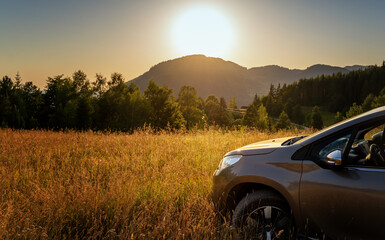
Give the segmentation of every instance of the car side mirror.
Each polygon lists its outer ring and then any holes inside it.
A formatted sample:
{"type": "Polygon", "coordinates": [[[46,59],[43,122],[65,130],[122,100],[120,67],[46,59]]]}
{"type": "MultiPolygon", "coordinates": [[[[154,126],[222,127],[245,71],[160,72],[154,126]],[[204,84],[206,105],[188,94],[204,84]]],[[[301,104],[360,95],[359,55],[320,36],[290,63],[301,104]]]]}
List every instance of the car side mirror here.
{"type": "Polygon", "coordinates": [[[327,160],[327,164],[331,166],[341,166],[342,164],[342,151],[340,150],[335,150],[331,152],[326,156],[327,160]]]}

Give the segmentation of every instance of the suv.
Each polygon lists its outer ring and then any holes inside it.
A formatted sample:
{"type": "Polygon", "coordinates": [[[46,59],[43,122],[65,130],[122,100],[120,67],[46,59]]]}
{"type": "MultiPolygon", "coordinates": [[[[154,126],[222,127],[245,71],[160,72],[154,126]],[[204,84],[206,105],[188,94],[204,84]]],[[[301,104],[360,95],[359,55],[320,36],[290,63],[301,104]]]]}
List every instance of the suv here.
{"type": "Polygon", "coordinates": [[[230,152],[225,155],[215,172],[213,178],[213,199],[215,208],[222,213],[226,212],[232,214],[232,225],[243,232],[253,233],[258,239],[287,239],[306,235],[315,238],[326,237],[334,239],[385,239],[385,231],[381,228],[385,227],[385,155],[384,150],[385,134],[382,134],[385,126],[385,107],[381,107],[339,123],[309,136],[276,139],[255,143],[230,152]]]}

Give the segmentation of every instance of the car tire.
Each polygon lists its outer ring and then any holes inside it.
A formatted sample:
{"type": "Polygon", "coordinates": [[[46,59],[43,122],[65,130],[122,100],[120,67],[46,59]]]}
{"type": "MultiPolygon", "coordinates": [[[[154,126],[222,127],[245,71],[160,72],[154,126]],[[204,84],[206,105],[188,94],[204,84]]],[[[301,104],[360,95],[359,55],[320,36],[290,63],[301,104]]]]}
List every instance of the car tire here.
{"type": "Polygon", "coordinates": [[[295,226],[291,212],[289,207],[285,200],[276,193],[266,190],[260,190],[248,194],[238,203],[234,211],[233,218],[233,226],[238,229],[240,234],[242,234],[241,238],[254,239],[295,239],[294,232],[295,234],[294,226],[295,226]]]}

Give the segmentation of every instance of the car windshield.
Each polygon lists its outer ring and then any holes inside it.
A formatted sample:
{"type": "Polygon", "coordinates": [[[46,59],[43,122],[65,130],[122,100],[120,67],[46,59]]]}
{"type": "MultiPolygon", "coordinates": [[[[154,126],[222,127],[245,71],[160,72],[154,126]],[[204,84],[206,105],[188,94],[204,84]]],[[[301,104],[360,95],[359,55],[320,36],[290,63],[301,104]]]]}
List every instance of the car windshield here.
{"type": "Polygon", "coordinates": [[[343,120],[344,121],[339,122],[319,131],[305,137],[296,142],[296,144],[298,144],[312,137],[325,132],[339,125],[341,125],[347,122],[352,121],[352,120],[361,118],[361,117],[366,115],[366,116],[370,114],[371,113],[379,111],[380,108],[378,108],[365,113],[363,113],[351,118],[343,120]]]}
{"type": "Polygon", "coordinates": [[[306,136],[302,138],[295,142],[298,144],[312,137],[322,133],[328,131],[328,130],[333,128],[348,121],[353,120],[351,119],[347,119],[332,125],[328,127],[314,133],[306,136]]]}

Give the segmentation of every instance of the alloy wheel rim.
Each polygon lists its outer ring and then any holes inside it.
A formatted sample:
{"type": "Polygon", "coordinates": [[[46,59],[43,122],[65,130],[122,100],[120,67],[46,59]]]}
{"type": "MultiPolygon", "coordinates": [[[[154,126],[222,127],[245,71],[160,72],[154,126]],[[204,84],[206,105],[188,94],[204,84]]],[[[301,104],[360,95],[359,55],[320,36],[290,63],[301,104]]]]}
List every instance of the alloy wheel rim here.
{"type": "Polygon", "coordinates": [[[258,239],[264,239],[268,240],[277,239],[287,239],[290,234],[290,219],[284,210],[274,206],[264,206],[258,208],[254,210],[246,216],[245,222],[245,226],[248,230],[248,232],[253,232],[255,237],[258,239]]]}

